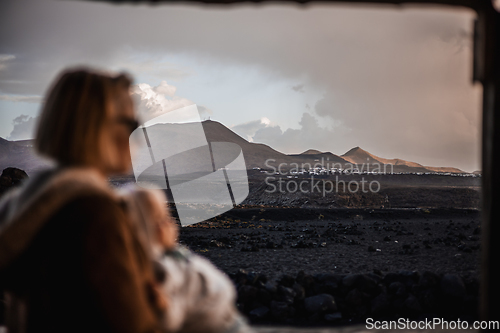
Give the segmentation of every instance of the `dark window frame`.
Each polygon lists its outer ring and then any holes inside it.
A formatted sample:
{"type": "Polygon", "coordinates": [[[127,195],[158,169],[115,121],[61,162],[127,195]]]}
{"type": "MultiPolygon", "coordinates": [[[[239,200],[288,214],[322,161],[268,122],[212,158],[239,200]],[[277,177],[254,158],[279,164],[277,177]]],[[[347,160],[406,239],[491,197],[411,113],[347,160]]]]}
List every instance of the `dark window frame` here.
{"type": "Polygon", "coordinates": [[[474,46],[473,81],[483,83],[482,160],[482,203],[481,278],[480,301],[480,320],[500,320],[500,270],[495,267],[496,262],[495,254],[500,253],[500,13],[495,10],[491,0],[326,0],[199,0],[96,0],[117,3],[134,3],[138,2],[159,3],[187,3],[226,6],[237,3],[251,2],[256,3],[294,3],[305,5],[309,3],[339,2],[348,3],[379,3],[399,5],[408,4],[437,4],[466,7],[473,9],[477,13],[478,17],[475,23],[474,40],[474,46]],[[499,204],[499,208],[495,208],[495,204],[499,204]]]}

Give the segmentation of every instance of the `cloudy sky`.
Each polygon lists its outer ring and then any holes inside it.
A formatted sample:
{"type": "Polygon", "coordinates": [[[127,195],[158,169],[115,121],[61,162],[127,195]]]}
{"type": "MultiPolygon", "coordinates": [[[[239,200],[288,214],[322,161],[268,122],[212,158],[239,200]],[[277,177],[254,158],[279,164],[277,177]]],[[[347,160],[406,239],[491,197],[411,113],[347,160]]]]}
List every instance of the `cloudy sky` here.
{"type": "Polygon", "coordinates": [[[196,102],[203,117],[221,122],[249,140],[268,144],[284,153],[298,153],[310,148],[342,154],[356,145],[384,158],[400,158],[434,166],[455,166],[467,171],[479,170],[481,86],[472,84],[471,36],[474,13],[468,10],[446,7],[374,7],[327,5],[296,6],[286,5],[211,7],[178,4],[165,6],[117,5],[79,1],[7,0],[0,3],[0,137],[16,140],[30,138],[47,87],[60,70],[68,66],[84,64],[112,70],[125,70],[135,77],[134,93],[143,120],[196,102]]]}

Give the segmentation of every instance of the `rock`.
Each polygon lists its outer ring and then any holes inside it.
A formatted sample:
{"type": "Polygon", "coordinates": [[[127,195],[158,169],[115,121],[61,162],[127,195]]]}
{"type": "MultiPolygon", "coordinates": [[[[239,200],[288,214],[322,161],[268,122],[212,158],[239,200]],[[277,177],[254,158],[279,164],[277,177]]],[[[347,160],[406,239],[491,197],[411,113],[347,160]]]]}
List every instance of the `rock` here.
{"type": "Polygon", "coordinates": [[[256,283],[262,282],[263,284],[267,282],[267,277],[263,274],[262,274],[252,271],[247,274],[247,283],[253,285],[258,284],[256,283]]]}
{"type": "Polygon", "coordinates": [[[424,290],[419,296],[419,301],[424,308],[431,310],[437,310],[438,305],[436,293],[434,291],[430,290],[424,290]]]}
{"type": "Polygon", "coordinates": [[[402,270],[404,271],[399,271],[398,274],[399,281],[403,282],[406,286],[411,286],[417,282],[419,282],[418,281],[420,277],[420,273],[416,271],[408,271],[402,270]]]}
{"type": "Polygon", "coordinates": [[[304,299],[304,303],[306,311],[313,313],[333,311],[337,311],[337,306],[334,299],[332,295],[326,294],[322,294],[310,297],[304,299]]]}
{"type": "Polygon", "coordinates": [[[285,287],[281,285],[279,286],[278,287],[278,292],[280,295],[281,301],[285,302],[289,304],[293,304],[296,294],[294,290],[290,288],[285,287]]]}
{"type": "Polygon", "coordinates": [[[271,308],[271,312],[274,318],[278,319],[282,319],[287,317],[289,314],[290,310],[288,304],[284,302],[273,301],[272,300],[270,304],[271,308]]]}
{"type": "Polygon", "coordinates": [[[451,274],[441,276],[429,271],[420,273],[409,271],[390,273],[381,276],[373,273],[344,275],[328,273],[317,274],[313,276],[300,272],[295,279],[288,275],[282,276],[278,283],[268,282],[266,278],[257,273],[242,271],[230,275],[238,287],[238,309],[254,321],[268,321],[290,325],[305,323],[336,323],[368,316],[380,318],[387,316],[406,316],[418,318],[441,316],[469,315],[474,321],[479,289],[477,279],[468,278],[464,281],[459,275],[451,274]],[[324,290],[333,290],[332,294],[324,290]]]}
{"type": "Polygon", "coordinates": [[[404,304],[405,299],[401,298],[395,298],[392,302],[392,306],[396,311],[400,311],[404,304]]]}
{"type": "Polygon", "coordinates": [[[337,284],[341,282],[343,280],[344,276],[339,275],[330,273],[325,273],[327,274],[316,274],[314,277],[318,283],[325,284],[329,283],[333,284],[337,284]]]}
{"type": "Polygon", "coordinates": [[[247,271],[243,269],[239,269],[237,273],[235,274],[234,278],[236,283],[242,285],[247,283],[247,279],[248,273],[247,271]]]}
{"type": "Polygon", "coordinates": [[[308,318],[309,322],[314,323],[318,323],[321,319],[320,315],[317,313],[315,313],[311,315],[308,318]]]}
{"type": "Polygon", "coordinates": [[[22,181],[28,178],[26,172],[20,169],[12,167],[8,167],[2,171],[2,173],[0,176],[0,195],[2,194],[11,188],[20,185],[22,181]]]}
{"type": "Polygon", "coordinates": [[[460,299],[464,298],[466,294],[466,290],[465,285],[462,280],[458,275],[454,274],[445,274],[441,280],[441,289],[444,294],[450,296],[454,298],[460,299]]]}
{"type": "Polygon", "coordinates": [[[303,271],[305,270],[301,270],[297,273],[296,280],[297,282],[302,284],[302,282],[307,274],[303,271]]]}
{"type": "Polygon", "coordinates": [[[347,287],[354,287],[355,283],[356,283],[360,276],[360,274],[349,274],[342,279],[342,284],[347,287]]]}
{"type": "Polygon", "coordinates": [[[265,288],[269,293],[274,294],[277,292],[277,288],[275,284],[270,281],[265,284],[265,288]]]}
{"type": "Polygon", "coordinates": [[[394,282],[398,281],[398,274],[390,272],[391,273],[387,273],[384,277],[383,280],[386,285],[390,285],[393,281],[394,282]]]}
{"type": "Polygon", "coordinates": [[[304,271],[300,271],[297,275],[296,281],[306,289],[314,285],[315,281],[313,276],[305,273],[304,271]]]}
{"type": "Polygon", "coordinates": [[[13,184],[12,179],[8,176],[4,176],[2,173],[2,176],[0,178],[0,187],[6,187],[4,188],[11,187],[13,184]]]}
{"type": "Polygon", "coordinates": [[[249,316],[251,319],[258,320],[264,319],[270,313],[270,309],[268,307],[264,306],[260,307],[259,307],[253,310],[249,313],[249,316]]]}
{"type": "Polygon", "coordinates": [[[354,306],[359,306],[364,305],[364,304],[367,300],[369,298],[368,295],[359,290],[359,289],[356,288],[352,290],[346,295],[346,302],[354,306]]]}
{"type": "Polygon", "coordinates": [[[388,295],[384,292],[374,298],[371,302],[371,309],[372,313],[377,314],[386,312],[390,307],[390,301],[388,295]]]}
{"type": "Polygon", "coordinates": [[[288,275],[284,274],[286,275],[282,275],[279,281],[279,285],[280,284],[286,287],[291,288],[295,282],[295,280],[292,276],[288,275]]]}
{"type": "Polygon", "coordinates": [[[418,313],[422,311],[422,309],[418,300],[414,295],[410,294],[406,300],[404,302],[404,306],[409,310],[412,312],[418,313]]]}
{"type": "Polygon", "coordinates": [[[361,291],[369,293],[377,292],[379,291],[378,284],[378,280],[381,280],[377,277],[375,278],[367,274],[363,274],[358,277],[358,278],[355,283],[356,288],[360,290],[361,291]]]}
{"type": "Polygon", "coordinates": [[[20,183],[23,180],[28,178],[28,176],[26,172],[20,169],[13,167],[9,167],[5,169],[4,169],[0,177],[1,178],[5,177],[9,177],[12,183],[12,185],[16,185],[20,183]]]}
{"type": "Polygon", "coordinates": [[[248,285],[243,285],[239,287],[238,292],[238,301],[247,304],[251,303],[256,300],[257,296],[258,290],[256,287],[248,285]]]}
{"type": "Polygon", "coordinates": [[[329,322],[334,322],[338,321],[342,319],[342,315],[341,312],[334,312],[336,313],[326,314],[324,317],[325,320],[329,322]]]}
{"type": "Polygon", "coordinates": [[[381,271],[380,274],[375,273],[376,270],[375,269],[373,273],[367,273],[366,276],[367,276],[371,279],[375,281],[376,285],[377,284],[381,283],[383,279],[382,280],[382,275],[381,271]]]}
{"type": "Polygon", "coordinates": [[[398,281],[396,282],[394,282],[389,285],[389,292],[399,297],[406,297],[407,293],[406,292],[406,288],[404,284],[398,281]]]}
{"type": "Polygon", "coordinates": [[[262,289],[260,287],[257,293],[257,298],[260,303],[268,305],[272,299],[272,295],[266,289],[262,289]]]}
{"type": "Polygon", "coordinates": [[[299,283],[295,283],[292,288],[296,295],[295,298],[298,300],[303,300],[305,297],[305,290],[299,283]]]}
{"type": "Polygon", "coordinates": [[[337,291],[339,287],[336,281],[332,280],[328,280],[323,283],[320,288],[322,293],[331,294],[331,295],[336,294],[337,291]]]}
{"type": "Polygon", "coordinates": [[[347,287],[351,288],[355,287],[361,291],[366,292],[378,292],[378,282],[381,281],[381,278],[372,274],[351,274],[344,277],[342,281],[342,284],[347,287]]]}
{"type": "Polygon", "coordinates": [[[438,275],[432,272],[426,271],[424,271],[421,275],[419,280],[418,285],[423,288],[433,288],[439,285],[439,283],[440,279],[438,275]]]}

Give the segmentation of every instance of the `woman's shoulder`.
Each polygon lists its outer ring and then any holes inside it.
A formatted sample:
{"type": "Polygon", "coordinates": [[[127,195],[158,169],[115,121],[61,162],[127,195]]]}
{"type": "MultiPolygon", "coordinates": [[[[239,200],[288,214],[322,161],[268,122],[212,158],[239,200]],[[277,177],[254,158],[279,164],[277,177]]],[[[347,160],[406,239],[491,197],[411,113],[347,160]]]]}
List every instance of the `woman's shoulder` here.
{"type": "Polygon", "coordinates": [[[11,196],[8,202],[3,203],[2,208],[5,212],[0,231],[0,251],[9,255],[0,256],[0,267],[6,265],[20,255],[47,224],[58,224],[56,220],[65,221],[97,221],[108,220],[107,227],[116,226],[118,222],[112,223],[125,215],[121,206],[121,199],[109,186],[106,179],[94,170],[82,168],[69,168],[55,171],[34,186],[28,183],[11,196]]]}
{"type": "Polygon", "coordinates": [[[119,201],[118,195],[109,186],[106,179],[95,170],[90,168],[64,168],[60,169],[54,169],[39,173],[32,178],[21,187],[2,200],[1,209],[6,211],[4,214],[7,221],[3,221],[6,226],[12,222],[20,220],[39,220],[47,218],[47,215],[51,215],[66,204],[80,197],[90,197],[94,196],[107,197],[119,201]],[[31,215],[29,219],[25,215],[31,215]]]}
{"type": "Polygon", "coordinates": [[[53,216],[59,216],[64,215],[68,217],[72,216],[80,218],[85,218],[90,221],[98,219],[100,220],[112,217],[121,218],[127,214],[127,207],[123,200],[109,195],[105,193],[87,193],[76,196],[62,205],[53,216]]]}

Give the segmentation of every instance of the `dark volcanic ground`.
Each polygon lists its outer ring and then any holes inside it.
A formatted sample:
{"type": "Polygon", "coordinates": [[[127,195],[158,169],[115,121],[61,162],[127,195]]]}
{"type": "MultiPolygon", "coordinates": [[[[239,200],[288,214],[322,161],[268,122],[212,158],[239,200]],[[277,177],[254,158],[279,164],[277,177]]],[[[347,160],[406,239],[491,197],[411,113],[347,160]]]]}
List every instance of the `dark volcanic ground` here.
{"type": "MultiPolygon", "coordinates": [[[[337,182],[344,181],[376,180],[382,185],[379,192],[364,193],[360,191],[353,193],[335,192],[329,193],[269,192],[272,182],[276,187],[281,174],[272,179],[262,170],[247,170],[250,192],[247,198],[239,207],[203,223],[181,228],[180,242],[209,259],[226,273],[234,273],[240,269],[262,273],[273,281],[285,273],[294,276],[302,270],[309,274],[331,272],[341,274],[373,272],[426,271],[437,273],[455,273],[465,277],[479,277],[480,237],[480,177],[426,174],[336,175],[314,176],[314,180],[337,182]]],[[[305,175],[289,178],[285,175],[282,179],[286,182],[313,182],[312,176],[305,175]]],[[[112,184],[119,187],[133,180],[129,176],[110,180],[112,184]]]]}
{"type": "Polygon", "coordinates": [[[328,272],[343,274],[351,273],[412,271],[431,271],[437,273],[455,273],[465,277],[479,277],[480,237],[480,216],[477,210],[399,209],[335,209],[247,208],[233,210],[209,221],[182,228],[180,234],[180,242],[211,261],[226,273],[234,273],[239,269],[263,273],[272,281],[284,274],[295,276],[301,269],[310,274],[328,272]]]}

